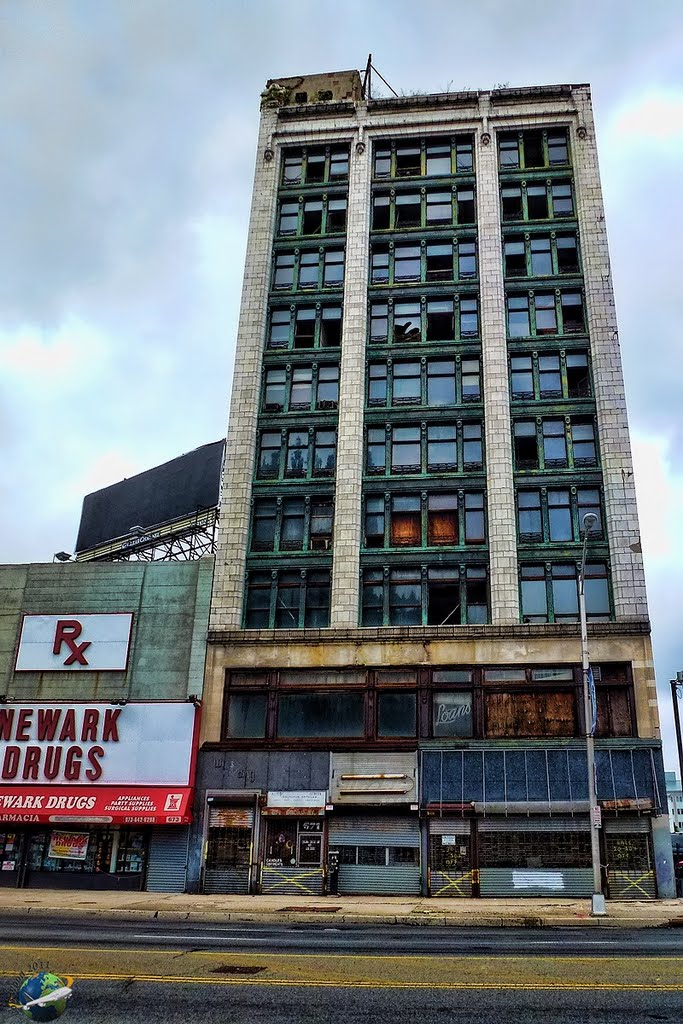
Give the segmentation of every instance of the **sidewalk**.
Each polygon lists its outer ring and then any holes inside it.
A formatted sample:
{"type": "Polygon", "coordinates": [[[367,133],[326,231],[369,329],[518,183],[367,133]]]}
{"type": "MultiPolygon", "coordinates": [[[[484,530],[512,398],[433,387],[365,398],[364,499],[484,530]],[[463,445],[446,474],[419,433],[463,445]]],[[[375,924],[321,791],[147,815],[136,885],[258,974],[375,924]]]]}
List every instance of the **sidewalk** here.
{"type": "Polygon", "coordinates": [[[272,924],[287,923],[403,925],[445,925],[463,927],[491,927],[598,926],[635,928],[654,927],[683,927],[683,899],[653,901],[607,902],[607,918],[590,918],[590,902],[585,899],[455,899],[387,897],[243,896],[105,892],[16,889],[2,888],[0,892],[0,914],[79,917],[91,915],[119,920],[182,920],[212,923],[258,922],[272,924]]]}

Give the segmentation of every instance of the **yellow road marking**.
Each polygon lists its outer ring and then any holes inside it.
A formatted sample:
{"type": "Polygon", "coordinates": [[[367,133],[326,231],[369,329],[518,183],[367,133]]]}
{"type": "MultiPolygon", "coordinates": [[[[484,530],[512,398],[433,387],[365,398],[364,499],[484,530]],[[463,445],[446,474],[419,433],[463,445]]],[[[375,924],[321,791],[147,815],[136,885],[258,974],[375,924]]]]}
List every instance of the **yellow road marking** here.
{"type": "MultiPolygon", "coordinates": [[[[384,989],[492,990],[504,991],[509,990],[529,991],[546,990],[653,991],[683,991],[683,984],[676,985],[656,983],[649,985],[629,983],[572,982],[550,981],[546,983],[497,983],[483,982],[479,983],[465,982],[452,983],[363,981],[304,981],[289,979],[252,979],[199,978],[191,976],[168,976],[128,974],[81,973],[73,980],[76,984],[81,980],[122,981],[148,983],[230,986],[309,987],[384,989]]],[[[16,977],[16,972],[0,972],[0,977],[16,977]]]]}
{"type": "Polygon", "coordinates": [[[136,954],[165,955],[183,953],[193,953],[203,956],[242,958],[294,959],[349,958],[360,960],[397,960],[401,962],[415,960],[433,962],[437,955],[440,962],[447,960],[458,961],[522,961],[526,963],[545,960],[562,962],[629,961],[637,959],[641,962],[675,962],[683,959],[683,954],[675,956],[637,957],[620,954],[605,956],[601,955],[585,956],[557,956],[552,954],[500,955],[439,954],[437,945],[433,954],[358,954],[341,952],[300,954],[273,952],[234,952],[230,949],[218,950],[193,949],[168,947],[163,949],[110,947],[100,946],[49,946],[37,943],[29,946],[17,946],[0,943],[0,949],[23,952],[36,950],[98,954],[136,954]]]}

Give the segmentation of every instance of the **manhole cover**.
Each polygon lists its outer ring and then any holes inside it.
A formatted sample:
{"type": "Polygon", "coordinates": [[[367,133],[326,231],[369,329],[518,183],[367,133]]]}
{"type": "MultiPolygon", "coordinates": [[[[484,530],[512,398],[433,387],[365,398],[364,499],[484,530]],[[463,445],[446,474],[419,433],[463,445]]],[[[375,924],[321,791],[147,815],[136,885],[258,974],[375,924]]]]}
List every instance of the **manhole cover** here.
{"type": "Polygon", "coordinates": [[[210,970],[210,973],[214,973],[226,975],[255,975],[267,969],[262,966],[238,965],[221,965],[210,970]]]}

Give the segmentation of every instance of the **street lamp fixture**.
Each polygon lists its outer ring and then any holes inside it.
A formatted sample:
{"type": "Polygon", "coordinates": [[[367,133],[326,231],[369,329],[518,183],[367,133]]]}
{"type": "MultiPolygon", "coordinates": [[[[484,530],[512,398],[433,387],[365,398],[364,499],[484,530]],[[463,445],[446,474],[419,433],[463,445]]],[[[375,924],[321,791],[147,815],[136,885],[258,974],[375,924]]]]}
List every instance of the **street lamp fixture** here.
{"type": "Polygon", "coordinates": [[[585,595],[585,568],[588,538],[591,532],[598,523],[598,516],[590,511],[583,516],[582,523],[584,533],[579,578],[579,604],[584,715],[586,741],[587,767],[591,844],[591,853],[593,876],[593,891],[591,903],[591,916],[605,916],[607,912],[602,886],[600,855],[599,828],[601,827],[601,811],[597,801],[594,744],[594,686],[592,682],[589,658],[585,595]]]}

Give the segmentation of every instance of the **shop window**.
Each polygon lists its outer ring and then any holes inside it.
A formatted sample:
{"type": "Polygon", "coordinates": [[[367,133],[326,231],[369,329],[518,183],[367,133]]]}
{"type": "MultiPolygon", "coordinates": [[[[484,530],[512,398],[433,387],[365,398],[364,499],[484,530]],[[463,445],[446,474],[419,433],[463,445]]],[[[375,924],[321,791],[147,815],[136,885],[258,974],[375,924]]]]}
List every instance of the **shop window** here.
{"type": "Polygon", "coordinates": [[[378,713],[377,736],[381,738],[398,737],[414,737],[416,733],[416,694],[404,692],[380,692],[377,697],[378,703],[378,713]]]}
{"type": "Polygon", "coordinates": [[[310,818],[302,818],[295,821],[279,818],[267,820],[265,867],[310,867],[322,865],[323,821],[310,818]]]}
{"type": "Polygon", "coordinates": [[[364,733],[364,699],[362,693],[330,692],[332,693],[278,694],[278,719],[277,734],[279,738],[346,737],[362,737],[364,733]]]}
{"type": "Polygon", "coordinates": [[[576,721],[575,694],[573,690],[536,690],[529,693],[513,690],[506,692],[484,692],[485,734],[487,738],[560,737],[570,737],[576,734],[576,721]]]}
{"type": "Polygon", "coordinates": [[[421,546],[421,500],[419,495],[395,495],[391,500],[390,542],[392,547],[408,547],[421,546]]]}
{"type": "Polygon", "coordinates": [[[228,738],[240,739],[264,738],[266,734],[267,697],[265,693],[230,693],[228,700],[227,733],[228,738]]]}
{"type": "Polygon", "coordinates": [[[464,738],[473,736],[473,694],[471,690],[450,690],[434,693],[432,697],[432,736],[437,737],[464,738]]]}
{"type": "Polygon", "coordinates": [[[458,500],[455,494],[439,494],[428,495],[427,522],[427,539],[428,545],[457,545],[459,541],[458,514],[458,500]]]}

